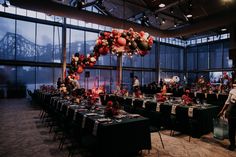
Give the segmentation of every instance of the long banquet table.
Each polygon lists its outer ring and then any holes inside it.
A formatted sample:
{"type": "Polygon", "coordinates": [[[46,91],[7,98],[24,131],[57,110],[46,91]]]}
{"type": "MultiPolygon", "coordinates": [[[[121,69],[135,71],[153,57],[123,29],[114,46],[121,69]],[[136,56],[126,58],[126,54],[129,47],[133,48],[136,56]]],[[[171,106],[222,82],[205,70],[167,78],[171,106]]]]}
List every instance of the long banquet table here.
{"type": "Polygon", "coordinates": [[[217,111],[218,107],[216,106],[211,105],[191,106],[185,106],[177,104],[163,103],[161,104],[160,105],[160,111],[161,113],[164,107],[165,109],[170,111],[169,114],[169,115],[173,117],[174,116],[176,111],[173,111],[173,106],[174,108],[176,104],[176,106],[175,110],[179,110],[181,117],[185,117],[186,119],[181,121],[182,123],[186,123],[185,124],[181,124],[182,126],[187,125],[191,125],[191,136],[196,137],[201,137],[202,135],[210,133],[213,129],[213,118],[215,118],[217,114],[217,111]]]}
{"type": "Polygon", "coordinates": [[[44,98],[46,104],[53,106],[55,109],[59,109],[62,113],[65,108],[68,110],[63,112],[70,116],[72,112],[73,119],[81,128],[87,134],[91,135],[91,137],[95,139],[95,148],[98,153],[102,155],[111,155],[123,154],[136,153],[141,150],[146,149],[151,150],[151,140],[149,126],[149,119],[136,114],[131,114],[124,112],[126,111],[121,111],[122,114],[112,118],[104,117],[104,106],[98,105],[96,109],[95,108],[88,110],[85,106],[87,105],[82,103],[78,105],[67,100],[61,98],[57,96],[51,97],[51,94],[44,94],[43,98],[44,98]]]}
{"type": "MultiPolygon", "coordinates": [[[[144,99],[129,97],[122,97],[125,99],[130,99],[132,100],[131,107],[135,105],[132,103],[136,100],[144,101],[142,107],[145,111],[146,103],[149,102],[149,108],[156,109],[152,112],[157,112],[161,113],[162,124],[161,125],[167,128],[173,129],[173,117],[175,118],[176,115],[174,111],[180,109],[181,118],[185,118],[185,119],[181,121],[180,127],[183,127],[179,129],[183,131],[186,127],[187,128],[191,127],[191,136],[194,137],[201,137],[202,135],[210,133],[213,129],[213,120],[217,115],[219,108],[219,106],[208,104],[202,105],[204,104],[194,104],[190,106],[186,105],[182,105],[180,102],[172,101],[162,102],[158,102],[155,100],[151,98],[144,98],[144,99]]],[[[128,104],[123,104],[126,105],[128,104]]]]}

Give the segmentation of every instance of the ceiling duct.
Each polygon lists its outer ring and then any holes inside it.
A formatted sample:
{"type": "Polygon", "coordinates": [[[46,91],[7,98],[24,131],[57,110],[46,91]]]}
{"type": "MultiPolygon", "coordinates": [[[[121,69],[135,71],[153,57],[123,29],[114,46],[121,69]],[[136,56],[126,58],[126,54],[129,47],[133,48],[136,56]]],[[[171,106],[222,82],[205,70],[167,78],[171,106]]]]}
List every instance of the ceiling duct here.
{"type": "Polygon", "coordinates": [[[197,20],[200,22],[196,22],[190,25],[179,28],[172,30],[166,30],[166,31],[158,29],[154,27],[148,27],[137,24],[136,23],[117,18],[115,17],[102,15],[84,10],[80,10],[76,8],[56,3],[52,1],[44,0],[20,0],[22,1],[16,0],[11,0],[11,5],[18,7],[36,11],[43,12],[47,14],[65,17],[81,20],[87,22],[94,23],[102,25],[109,26],[113,28],[117,28],[128,29],[132,27],[134,30],[139,31],[143,30],[154,36],[163,37],[176,37],[192,35],[198,33],[207,31],[215,28],[220,27],[227,25],[231,25],[232,23],[236,22],[236,15],[235,8],[228,9],[227,11],[221,12],[217,14],[211,15],[205,18],[197,20]]]}

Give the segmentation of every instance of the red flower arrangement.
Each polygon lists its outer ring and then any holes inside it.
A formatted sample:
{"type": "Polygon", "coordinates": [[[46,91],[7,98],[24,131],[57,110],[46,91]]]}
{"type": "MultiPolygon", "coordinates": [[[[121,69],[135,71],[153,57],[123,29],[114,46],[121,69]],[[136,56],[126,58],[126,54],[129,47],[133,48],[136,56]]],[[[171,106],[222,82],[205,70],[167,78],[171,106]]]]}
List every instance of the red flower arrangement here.
{"type": "Polygon", "coordinates": [[[68,72],[69,76],[71,76],[71,78],[78,80],[79,78],[79,74],[80,74],[84,71],[84,67],[86,66],[90,66],[90,67],[96,64],[97,58],[98,60],[98,55],[95,55],[94,53],[87,55],[87,57],[83,56],[85,55],[81,55],[78,53],[74,53],[76,54],[72,56],[71,63],[69,67],[69,71],[68,72]]]}
{"type": "Polygon", "coordinates": [[[131,28],[128,30],[124,30],[120,31],[116,30],[112,30],[112,32],[101,32],[96,42],[96,44],[94,48],[94,52],[97,54],[105,55],[109,53],[110,52],[117,55],[120,55],[125,52],[129,55],[133,55],[134,53],[142,56],[146,55],[149,50],[151,50],[151,48],[153,44],[153,38],[146,33],[142,31],[138,33],[139,32],[133,32],[135,31],[131,28]]]}
{"type": "Polygon", "coordinates": [[[139,32],[133,32],[135,31],[131,28],[128,30],[124,30],[120,31],[116,30],[112,30],[112,32],[101,32],[100,35],[96,41],[96,44],[92,53],[87,55],[87,57],[78,53],[76,53],[72,57],[71,62],[68,73],[71,79],[75,79],[78,80],[79,78],[79,74],[80,74],[84,71],[84,67],[86,66],[90,66],[91,67],[95,65],[100,55],[106,55],[110,52],[114,54],[121,55],[125,52],[126,53],[131,56],[131,55],[136,54],[143,56],[145,56],[151,48],[153,44],[153,38],[149,35],[146,33],[142,31],[138,33],[139,32]]]}
{"type": "Polygon", "coordinates": [[[105,112],[105,116],[109,117],[113,117],[114,115],[118,115],[118,108],[119,110],[118,104],[111,102],[113,101],[108,101],[106,106],[105,110],[104,114],[105,112]]]}
{"type": "Polygon", "coordinates": [[[157,102],[165,102],[166,101],[166,97],[161,93],[157,93],[156,98],[157,102]]]}
{"type": "Polygon", "coordinates": [[[187,95],[183,94],[185,95],[182,95],[183,104],[186,105],[191,104],[192,103],[192,99],[187,95]]]}

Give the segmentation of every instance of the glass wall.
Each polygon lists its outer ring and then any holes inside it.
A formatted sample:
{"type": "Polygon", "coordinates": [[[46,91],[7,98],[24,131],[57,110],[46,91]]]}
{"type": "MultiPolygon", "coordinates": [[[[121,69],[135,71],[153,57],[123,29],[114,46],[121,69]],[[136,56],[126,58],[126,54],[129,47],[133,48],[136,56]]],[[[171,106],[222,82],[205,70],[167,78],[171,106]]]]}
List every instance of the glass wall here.
{"type": "MultiPolygon", "coordinates": [[[[4,64],[0,63],[0,85],[4,86],[9,82],[14,83],[18,82],[26,85],[30,89],[38,88],[42,84],[55,84],[57,80],[61,75],[62,41],[62,18],[54,16],[49,16],[43,13],[26,10],[13,7],[3,8],[0,5],[0,11],[15,14],[15,19],[0,17],[0,60],[4,60],[4,64]],[[22,16],[35,18],[33,20],[25,18],[20,20],[22,16]],[[15,60],[21,64],[10,63],[5,62],[14,62],[15,60]],[[42,23],[36,19],[41,19],[46,20],[42,23]]],[[[219,40],[213,37],[212,40],[199,39],[186,41],[168,38],[160,39],[160,48],[155,41],[150,53],[143,57],[135,55],[131,57],[126,55],[122,56],[123,74],[123,84],[126,88],[131,89],[132,82],[131,73],[139,78],[141,84],[144,85],[156,81],[156,66],[159,61],[161,73],[160,78],[178,76],[183,79],[185,70],[188,72],[188,76],[192,81],[199,75],[203,74],[206,75],[207,71],[230,68],[232,67],[232,63],[228,55],[229,41],[228,43],[229,34],[225,35],[221,35],[219,40]],[[160,61],[157,60],[158,54],[158,50],[160,50],[160,61]],[[184,60],[186,54],[186,65],[184,60]],[[184,69],[185,65],[187,69],[184,69]]],[[[112,28],[72,19],[66,19],[66,27],[67,31],[66,36],[67,63],[70,63],[71,56],[76,52],[86,55],[92,52],[97,38],[99,34],[100,29],[110,31],[112,28]]],[[[107,55],[105,56],[100,56],[94,68],[84,69],[90,72],[90,77],[86,79],[84,73],[81,74],[79,82],[82,87],[87,88],[97,87],[104,84],[108,93],[116,88],[117,74],[115,69],[117,68],[117,55],[107,55]]],[[[93,6],[87,10],[98,12],[93,6]]]]}
{"type": "Polygon", "coordinates": [[[67,63],[71,63],[70,62],[72,55],[76,53],[85,54],[85,44],[84,33],[86,32],[79,30],[71,29],[67,29],[67,63]]]}
{"type": "Polygon", "coordinates": [[[231,70],[232,66],[232,62],[229,58],[228,49],[229,51],[229,42],[228,38],[223,40],[219,40],[206,43],[189,46],[186,48],[187,54],[187,64],[188,78],[189,82],[192,82],[202,75],[206,78],[208,79],[209,77],[209,72],[218,72],[227,71],[231,70]]]}
{"type": "Polygon", "coordinates": [[[14,20],[6,18],[0,17],[0,59],[7,60],[19,60],[23,61],[46,62],[54,62],[61,63],[61,28],[59,27],[49,25],[34,23],[36,22],[29,22],[18,20],[14,20]]]}
{"type": "Polygon", "coordinates": [[[15,20],[6,18],[0,17],[0,24],[1,22],[0,29],[0,59],[8,60],[12,60],[15,59],[15,31],[16,33],[15,26],[15,20]]]}
{"type": "Polygon", "coordinates": [[[184,52],[184,48],[171,45],[161,44],[160,45],[160,68],[166,69],[179,70],[183,70],[183,62],[184,52]]]}
{"type": "Polygon", "coordinates": [[[37,29],[36,34],[37,32],[36,41],[37,46],[36,47],[37,61],[42,62],[52,62],[53,60],[53,26],[42,24],[37,24],[37,29]]]}
{"type": "Polygon", "coordinates": [[[35,28],[35,23],[23,21],[18,21],[20,20],[16,21],[16,56],[16,60],[20,60],[33,61],[35,60],[35,55],[36,57],[35,50],[35,35],[36,33],[35,28]]]}

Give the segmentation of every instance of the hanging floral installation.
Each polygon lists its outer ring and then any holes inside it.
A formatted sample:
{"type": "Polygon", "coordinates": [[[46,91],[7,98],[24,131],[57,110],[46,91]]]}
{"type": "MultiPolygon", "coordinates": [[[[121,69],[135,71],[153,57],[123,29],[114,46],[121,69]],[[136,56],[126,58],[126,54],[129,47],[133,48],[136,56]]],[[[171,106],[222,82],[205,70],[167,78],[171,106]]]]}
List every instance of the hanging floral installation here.
{"type": "Polygon", "coordinates": [[[145,56],[151,48],[153,44],[153,39],[149,34],[144,32],[144,31],[139,32],[135,32],[131,27],[129,30],[120,30],[122,31],[116,30],[112,30],[112,32],[101,32],[100,35],[97,40],[94,48],[94,52],[100,55],[106,55],[110,53],[118,55],[126,54],[131,55],[135,54],[138,55],[145,56]]]}
{"type": "Polygon", "coordinates": [[[145,56],[152,47],[153,43],[153,39],[149,34],[144,32],[144,31],[139,32],[135,32],[131,27],[129,30],[112,30],[112,32],[100,32],[100,34],[96,42],[94,49],[92,53],[87,55],[88,56],[80,55],[79,53],[75,53],[72,57],[68,72],[69,76],[67,76],[71,79],[75,79],[78,80],[79,78],[79,74],[81,74],[86,66],[90,66],[91,67],[95,65],[100,55],[107,55],[108,53],[113,54],[118,56],[121,55],[125,54],[130,56],[135,55],[145,56]]]}

